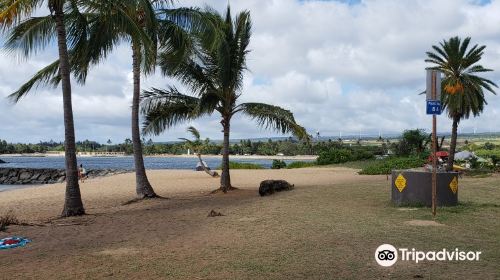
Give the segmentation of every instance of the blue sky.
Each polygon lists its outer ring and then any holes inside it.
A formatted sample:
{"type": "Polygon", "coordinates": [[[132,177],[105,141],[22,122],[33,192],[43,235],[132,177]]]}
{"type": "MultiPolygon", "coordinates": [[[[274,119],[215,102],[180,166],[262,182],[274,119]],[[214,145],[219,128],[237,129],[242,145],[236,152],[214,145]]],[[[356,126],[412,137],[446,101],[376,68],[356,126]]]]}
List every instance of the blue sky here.
{"type": "MultiPolygon", "coordinates": [[[[282,106],[294,112],[296,119],[312,133],[320,131],[322,135],[357,134],[399,133],[404,129],[419,128],[430,129],[430,118],[425,115],[425,97],[416,95],[425,88],[425,52],[443,39],[453,36],[472,36],[472,43],[487,45],[482,65],[494,69],[487,77],[500,84],[500,1],[443,0],[439,1],[411,0],[319,1],[274,0],[270,1],[252,0],[231,0],[232,13],[245,9],[250,10],[254,24],[248,64],[250,71],[246,76],[242,101],[258,101],[282,106]]],[[[131,68],[130,46],[124,45],[116,49],[107,62],[93,69],[85,87],[74,85],[74,109],[77,140],[94,139],[103,142],[110,138],[116,143],[130,137],[131,68]]],[[[0,130],[0,139],[17,142],[37,142],[41,140],[62,140],[64,135],[60,89],[41,88],[14,106],[4,99],[39,69],[57,58],[53,47],[27,60],[20,60],[4,52],[0,56],[0,111],[3,115],[0,130]]],[[[489,94],[487,98],[489,103],[481,117],[460,122],[460,132],[500,131],[500,97],[489,94]]],[[[190,124],[198,127],[204,138],[221,139],[219,118],[214,116],[178,126],[153,139],[157,141],[173,140],[186,136],[186,129],[190,124]]],[[[258,128],[254,122],[240,115],[233,120],[232,138],[280,136],[275,133],[258,128]]],[[[143,79],[143,88],[167,86],[176,82],[157,74],[143,79]]],[[[452,128],[445,115],[438,117],[438,131],[447,132],[452,128]]],[[[213,0],[206,2],[222,11],[228,0],[213,0]]],[[[187,6],[203,6],[202,1],[181,1],[187,6]]]]}

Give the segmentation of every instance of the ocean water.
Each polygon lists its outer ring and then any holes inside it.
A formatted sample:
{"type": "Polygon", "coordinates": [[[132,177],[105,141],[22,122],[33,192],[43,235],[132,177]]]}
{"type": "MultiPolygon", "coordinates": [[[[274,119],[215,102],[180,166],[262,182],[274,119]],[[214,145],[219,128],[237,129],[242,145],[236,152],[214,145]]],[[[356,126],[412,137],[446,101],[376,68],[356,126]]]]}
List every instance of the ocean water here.
{"type": "MultiPolygon", "coordinates": [[[[64,157],[8,157],[2,156],[1,159],[7,162],[6,164],[0,164],[0,168],[4,167],[13,168],[48,168],[65,169],[65,163],[64,157]]],[[[86,169],[117,169],[134,170],[134,163],[132,155],[124,157],[78,157],[78,164],[83,164],[86,169]]],[[[199,160],[194,157],[145,157],[144,160],[146,169],[194,169],[199,160]]],[[[246,163],[252,163],[261,165],[265,168],[270,168],[272,164],[272,160],[266,159],[252,159],[230,158],[231,161],[246,163]]],[[[202,159],[207,163],[210,168],[217,168],[221,163],[221,158],[207,157],[202,159]]],[[[289,163],[295,160],[285,160],[285,162],[289,163]]]]}

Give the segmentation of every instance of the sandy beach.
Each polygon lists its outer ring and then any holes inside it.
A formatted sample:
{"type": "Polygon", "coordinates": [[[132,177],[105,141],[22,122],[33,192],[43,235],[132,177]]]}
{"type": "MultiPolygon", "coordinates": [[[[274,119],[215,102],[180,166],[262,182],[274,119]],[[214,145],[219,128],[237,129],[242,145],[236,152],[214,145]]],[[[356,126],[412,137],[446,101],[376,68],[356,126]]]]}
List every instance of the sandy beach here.
{"type": "MultiPolygon", "coordinates": [[[[309,168],[305,169],[285,170],[231,170],[233,185],[243,190],[253,192],[256,196],[260,181],[268,179],[286,179],[291,183],[301,187],[342,183],[349,182],[355,179],[369,181],[372,177],[363,177],[356,174],[355,170],[344,168],[309,168]]],[[[11,210],[21,220],[31,222],[36,221],[40,222],[57,216],[62,209],[65,187],[63,183],[14,190],[0,193],[0,214],[11,210]]],[[[114,176],[88,180],[80,184],[83,201],[88,213],[91,214],[117,211],[123,208],[121,204],[135,197],[135,173],[128,173],[114,176]]],[[[190,197],[207,195],[219,186],[219,180],[212,178],[205,173],[186,170],[154,170],[148,172],[149,178],[156,191],[160,196],[172,198],[177,197],[190,197]]]]}
{"type": "Polygon", "coordinates": [[[325,167],[287,170],[231,170],[233,184],[241,189],[225,194],[210,194],[218,185],[218,181],[201,172],[178,170],[148,171],[149,177],[158,194],[170,198],[143,201],[127,205],[121,205],[135,196],[134,174],[125,174],[90,180],[81,185],[82,196],[88,216],[57,219],[63,206],[64,184],[60,184],[9,191],[0,193],[0,214],[11,210],[25,225],[10,225],[0,236],[22,236],[33,241],[24,247],[0,251],[1,279],[326,279],[334,278],[343,279],[412,279],[416,278],[449,279],[475,279],[478,274],[484,279],[498,279],[499,243],[497,232],[500,228],[498,209],[500,175],[479,179],[466,178],[460,180],[460,199],[462,206],[455,209],[438,209],[438,219],[433,220],[428,208],[399,209],[391,206],[387,176],[360,176],[354,169],[325,167]],[[414,264],[402,262],[389,269],[379,266],[373,258],[373,250],[384,243],[421,248],[469,248],[483,251],[484,261],[463,263],[445,262],[414,264]],[[265,179],[287,179],[296,189],[261,198],[257,192],[260,181],[265,179]],[[207,217],[212,210],[220,212],[222,216],[207,217]],[[433,222],[422,226],[421,220],[433,222]],[[479,224],[482,231],[476,233],[479,224]]]}

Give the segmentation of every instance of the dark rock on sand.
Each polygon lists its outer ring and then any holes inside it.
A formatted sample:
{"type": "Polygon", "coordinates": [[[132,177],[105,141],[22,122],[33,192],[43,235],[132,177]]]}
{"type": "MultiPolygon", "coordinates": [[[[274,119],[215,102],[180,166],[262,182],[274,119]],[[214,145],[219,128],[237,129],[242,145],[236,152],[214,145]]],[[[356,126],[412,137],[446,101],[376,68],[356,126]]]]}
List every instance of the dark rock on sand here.
{"type": "Polygon", "coordinates": [[[259,189],[259,194],[262,196],[270,195],[276,193],[274,192],[287,191],[292,190],[295,186],[290,184],[286,181],[284,180],[266,180],[261,182],[259,189]]]}

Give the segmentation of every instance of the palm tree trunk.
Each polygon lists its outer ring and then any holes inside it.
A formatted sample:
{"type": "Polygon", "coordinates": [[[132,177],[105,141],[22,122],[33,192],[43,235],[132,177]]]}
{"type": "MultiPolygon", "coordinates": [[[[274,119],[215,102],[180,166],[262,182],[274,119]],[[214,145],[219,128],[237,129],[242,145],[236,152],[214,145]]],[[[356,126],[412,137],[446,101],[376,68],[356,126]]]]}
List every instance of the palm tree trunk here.
{"type": "Polygon", "coordinates": [[[230,125],[230,117],[224,117],[222,121],[224,137],[223,140],[223,156],[222,161],[221,186],[221,190],[225,193],[230,190],[232,189],[229,170],[229,147],[230,125]]]}
{"type": "Polygon", "coordinates": [[[75,137],[74,122],[72,108],[72,98],[70,76],[70,70],[69,59],[66,40],[66,32],[64,24],[64,16],[62,4],[54,6],[54,17],[56,24],[60,65],[59,74],[61,78],[63,101],[65,133],[65,157],[66,179],[66,183],[65,202],[61,216],[66,217],[73,216],[84,215],[85,213],[78,182],[78,176],[76,152],[75,137]]]}
{"type": "Polygon", "coordinates": [[[144,165],[142,146],[140,135],[139,115],[140,93],[140,77],[141,73],[140,71],[141,55],[139,47],[133,43],[132,49],[133,53],[133,80],[134,86],[133,90],[132,113],[132,136],[134,159],[136,178],[136,193],[139,198],[152,198],[157,197],[147,177],[144,165]]]}
{"type": "Polygon", "coordinates": [[[203,169],[206,173],[213,177],[217,177],[218,176],[217,172],[208,169],[203,162],[202,158],[201,157],[201,153],[196,153],[196,154],[203,169]]]}
{"type": "Polygon", "coordinates": [[[450,143],[450,148],[447,166],[447,171],[449,171],[453,170],[454,158],[456,150],[457,137],[458,125],[460,120],[460,116],[454,114],[453,118],[452,131],[450,143]]]}

